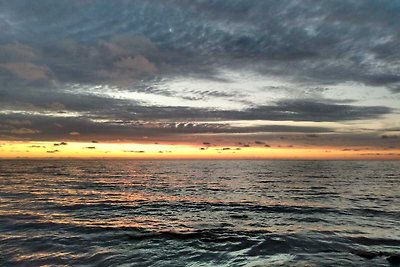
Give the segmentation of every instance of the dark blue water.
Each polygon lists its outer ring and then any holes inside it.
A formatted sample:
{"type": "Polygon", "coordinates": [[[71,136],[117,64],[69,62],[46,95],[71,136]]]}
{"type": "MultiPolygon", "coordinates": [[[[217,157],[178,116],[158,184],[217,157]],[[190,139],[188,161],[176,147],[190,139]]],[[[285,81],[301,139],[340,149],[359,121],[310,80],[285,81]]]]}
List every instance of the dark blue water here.
{"type": "Polygon", "coordinates": [[[78,265],[83,266],[391,266],[386,258],[400,253],[400,162],[389,161],[104,161],[0,161],[0,266],[78,265]]]}

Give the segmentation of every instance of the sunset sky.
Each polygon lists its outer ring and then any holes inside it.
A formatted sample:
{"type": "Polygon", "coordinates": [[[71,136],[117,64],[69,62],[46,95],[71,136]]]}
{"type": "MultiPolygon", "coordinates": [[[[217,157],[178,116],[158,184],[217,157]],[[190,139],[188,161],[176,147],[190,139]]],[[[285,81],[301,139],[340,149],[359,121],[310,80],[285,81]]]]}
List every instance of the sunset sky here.
{"type": "Polygon", "coordinates": [[[34,0],[0,1],[0,158],[63,158],[67,157],[102,158],[198,158],[317,159],[400,159],[400,1],[362,1],[208,0],[114,0],[34,0]]]}

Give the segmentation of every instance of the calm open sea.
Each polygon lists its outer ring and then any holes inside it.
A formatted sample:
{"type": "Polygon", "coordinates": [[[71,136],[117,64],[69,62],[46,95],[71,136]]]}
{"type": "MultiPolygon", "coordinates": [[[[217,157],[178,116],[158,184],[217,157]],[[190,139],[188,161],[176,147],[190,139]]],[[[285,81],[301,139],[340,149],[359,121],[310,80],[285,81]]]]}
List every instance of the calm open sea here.
{"type": "Polygon", "coordinates": [[[76,265],[83,266],[331,266],[390,266],[388,258],[395,260],[400,251],[400,162],[390,161],[106,161],[0,161],[0,266],[76,265]]]}

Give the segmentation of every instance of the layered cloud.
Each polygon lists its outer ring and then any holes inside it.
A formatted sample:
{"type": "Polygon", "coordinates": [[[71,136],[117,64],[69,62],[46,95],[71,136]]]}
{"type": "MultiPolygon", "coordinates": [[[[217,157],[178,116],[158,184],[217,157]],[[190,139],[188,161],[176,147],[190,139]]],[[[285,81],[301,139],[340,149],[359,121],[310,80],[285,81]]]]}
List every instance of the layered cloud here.
{"type": "Polygon", "coordinates": [[[315,144],[336,143],[324,137],[336,138],[342,135],[345,145],[382,145],[382,136],[390,132],[397,134],[399,128],[400,78],[400,53],[398,29],[400,18],[400,6],[394,1],[280,1],[212,0],[118,1],[83,1],[18,0],[0,1],[0,139],[15,140],[73,139],[78,140],[97,138],[110,141],[143,139],[177,141],[199,141],[203,135],[217,135],[224,140],[240,141],[239,134],[246,140],[256,140],[256,136],[269,134],[278,140],[283,136],[289,137],[293,142],[307,144],[313,139],[315,144]],[[323,138],[312,138],[307,134],[324,133],[323,138]],[[15,122],[30,122],[19,125],[15,122]]]}

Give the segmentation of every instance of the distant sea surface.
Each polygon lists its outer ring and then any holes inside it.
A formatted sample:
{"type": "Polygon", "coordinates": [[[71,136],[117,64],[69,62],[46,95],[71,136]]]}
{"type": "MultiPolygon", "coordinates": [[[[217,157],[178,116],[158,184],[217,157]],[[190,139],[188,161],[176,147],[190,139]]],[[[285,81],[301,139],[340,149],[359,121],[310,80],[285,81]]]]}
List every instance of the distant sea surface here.
{"type": "Polygon", "coordinates": [[[400,161],[160,161],[56,161],[0,160],[0,266],[175,266],[391,266],[387,258],[400,254],[400,161]]]}

